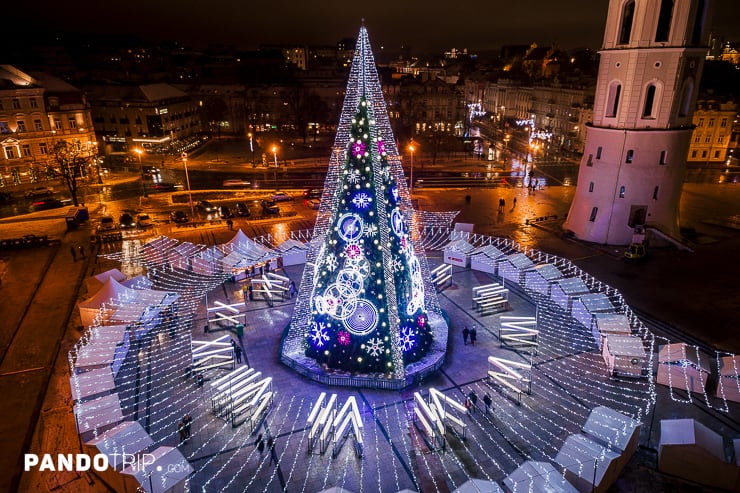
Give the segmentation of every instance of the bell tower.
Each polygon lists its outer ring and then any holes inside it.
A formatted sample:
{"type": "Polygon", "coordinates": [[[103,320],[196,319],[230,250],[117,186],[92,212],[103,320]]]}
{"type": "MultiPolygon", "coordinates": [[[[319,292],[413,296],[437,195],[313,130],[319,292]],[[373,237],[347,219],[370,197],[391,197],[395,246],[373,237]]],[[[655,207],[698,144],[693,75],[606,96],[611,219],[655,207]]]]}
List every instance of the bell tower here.
{"type": "Polygon", "coordinates": [[[707,32],[711,0],[610,0],[595,96],[593,122],[589,124],[584,154],[581,161],[577,188],[564,228],[573,232],[578,239],[602,244],[625,245],[630,243],[634,229],[639,226],[652,227],[672,236],[678,236],[679,203],[688,150],[693,129],[692,116],[706,52],[707,32]]]}

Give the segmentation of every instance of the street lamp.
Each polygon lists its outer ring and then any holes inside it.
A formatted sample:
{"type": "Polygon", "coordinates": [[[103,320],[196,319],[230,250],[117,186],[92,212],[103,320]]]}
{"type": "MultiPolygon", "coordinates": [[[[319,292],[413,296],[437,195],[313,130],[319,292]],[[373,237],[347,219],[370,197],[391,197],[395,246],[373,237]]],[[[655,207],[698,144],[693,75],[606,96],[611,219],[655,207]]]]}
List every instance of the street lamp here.
{"type": "Polygon", "coordinates": [[[275,185],[277,189],[277,171],[278,167],[277,154],[277,146],[273,145],[271,149],[273,153],[274,157],[274,173],[275,185]]]}
{"type": "Polygon", "coordinates": [[[188,191],[189,199],[189,203],[191,211],[191,217],[195,218],[194,217],[194,210],[192,198],[191,190],[187,165],[187,153],[183,152],[181,155],[183,161],[187,187],[188,191]]]}
{"type": "Polygon", "coordinates": [[[250,148],[251,156],[251,160],[250,162],[255,168],[254,157],[253,134],[250,132],[246,135],[248,135],[250,148]]]}
{"type": "Polygon", "coordinates": [[[412,142],[409,146],[410,156],[410,197],[412,197],[413,193],[413,187],[414,183],[413,179],[414,159],[414,155],[415,147],[412,140],[412,142]]]}
{"type": "Polygon", "coordinates": [[[137,154],[140,167],[140,171],[143,171],[142,164],[142,155],[144,151],[142,149],[138,148],[134,149],[134,151],[137,154]]]}

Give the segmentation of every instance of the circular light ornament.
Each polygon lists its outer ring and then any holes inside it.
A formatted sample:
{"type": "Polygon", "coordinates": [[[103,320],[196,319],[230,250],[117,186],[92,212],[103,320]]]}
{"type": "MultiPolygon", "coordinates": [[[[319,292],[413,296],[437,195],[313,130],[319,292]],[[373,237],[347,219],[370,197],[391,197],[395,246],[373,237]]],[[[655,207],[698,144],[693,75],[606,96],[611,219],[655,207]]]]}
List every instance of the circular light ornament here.
{"type": "Polygon", "coordinates": [[[352,313],[343,320],[344,327],[352,334],[359,336],[366,336],[376,329],[379,317],[377,308],[373,304],[366,300],[360,299],[354,304],[355,308],[352,313]]]}
{"type": "Polygon", "coordinates": [[[338,228],[337,232],[341,239],[347,242],[353,242],[357,240],[362,236],[364,225],[363,221],[357,214],[348,213],[341,216],[338,221],[338,228]]]}

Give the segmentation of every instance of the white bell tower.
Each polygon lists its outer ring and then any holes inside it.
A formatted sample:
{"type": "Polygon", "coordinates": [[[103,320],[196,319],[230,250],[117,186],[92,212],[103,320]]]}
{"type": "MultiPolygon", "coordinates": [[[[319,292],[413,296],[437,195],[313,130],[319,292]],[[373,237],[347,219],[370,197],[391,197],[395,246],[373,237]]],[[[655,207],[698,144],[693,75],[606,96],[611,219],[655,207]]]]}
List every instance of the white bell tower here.
{"type": "Polygon", "coordinates": [[[593,121],[588,126],[584,155],[580,165],[577,189],[564,228],[573,232],[578,239],[602,244],[629,245],[635,226],[653,227],[671,236],[678,236],[679,203],[688,150],[693,129],[692,116],[706,52],[707,30],[711,0],[610,0],[595,97],[593,121]]]}

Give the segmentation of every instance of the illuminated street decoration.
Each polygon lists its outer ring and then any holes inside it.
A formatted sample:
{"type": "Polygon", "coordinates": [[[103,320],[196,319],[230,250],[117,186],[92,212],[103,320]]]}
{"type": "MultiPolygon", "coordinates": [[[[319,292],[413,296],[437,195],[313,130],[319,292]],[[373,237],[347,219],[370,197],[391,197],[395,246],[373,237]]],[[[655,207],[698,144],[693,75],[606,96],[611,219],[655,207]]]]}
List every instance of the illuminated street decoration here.
{"type": "MultiPolygon", "coordinates": [[[[403,379],[406,365],[420,361],[429,353],[439,330],[443,330],[441,341],[446,339],[446,327],[430,277],[423,250],[418,243],[418,221],[412,208],[365,28],[361,28],[350,76],[346,96],[311,245],[291,325],[282,350],[309,367],[319,365],[323,368],[347,371],[353,374],[378,374],[385,378],[403,379]]],[[[440,342],[439,356],[444,357],[444,343],[440,342]]]]}

